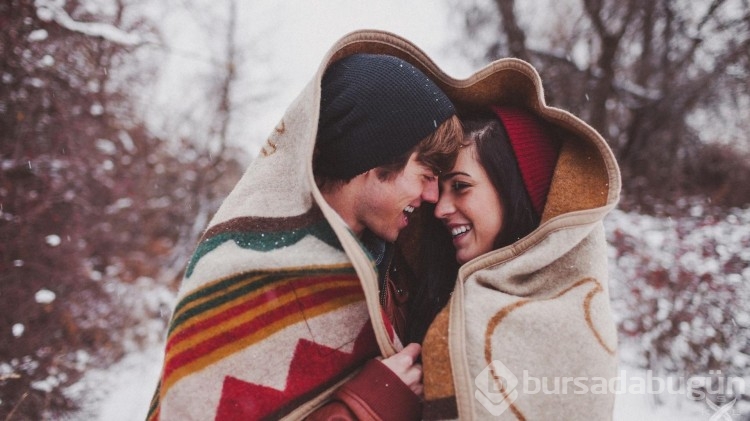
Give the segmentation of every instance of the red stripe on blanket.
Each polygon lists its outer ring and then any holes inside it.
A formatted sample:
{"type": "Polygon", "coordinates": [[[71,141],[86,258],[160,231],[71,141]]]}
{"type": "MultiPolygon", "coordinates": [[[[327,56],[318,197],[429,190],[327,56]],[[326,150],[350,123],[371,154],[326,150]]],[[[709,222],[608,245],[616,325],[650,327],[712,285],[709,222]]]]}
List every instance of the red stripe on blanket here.
{"type": "Polygon", "coordinates": [[[240,351],[277,332],[293,324],[313,316],[334,310],[352,302],[363,300],[361,289],[358,284],[346,288],[338,287],[320,291],[313,294],[292,300],[280,307],[264,312],[247,322],[243,323],[232,329],[219,332],[215,335],[177,354],[167,353],[167,361],[164,368],[164,386],[166,390],[180,378],[190,373],[236,352],[240,351]],[[175,373],[180,369],[182,373],[175,373]]]}
{"type": "Polygon", "coordinates": [[[358,279],[352,279],[350,275],[339,275],[322,278],[292,278],[271,288],[252,293],[234,300],[234,304],[230,303],[226,309],[218,313],[197,322],[191,320],[185,323],[186,327],[177,330],[168,338],[167,353],[181,342],[201,333],[205,333],[229,320],[256,309],[260,306],[274,301],[285,295],[290,294],[297,290],[319,284],[323,288],[329,283],[337,281],[350,281],[354,285],[358,285],[358,279]]]}

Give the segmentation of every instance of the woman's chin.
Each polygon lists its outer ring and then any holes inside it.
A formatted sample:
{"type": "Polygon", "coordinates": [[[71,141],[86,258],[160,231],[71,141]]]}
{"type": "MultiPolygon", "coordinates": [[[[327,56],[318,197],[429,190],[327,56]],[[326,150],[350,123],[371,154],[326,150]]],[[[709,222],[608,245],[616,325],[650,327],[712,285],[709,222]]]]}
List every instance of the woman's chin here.
{"type": "Polygon", "coordinates": [[[468,262],[474,258],[478,256],[477,255],[469,253],[458,251],[456,257],[457,262],[461,265],[462,265],[468,262]]]}

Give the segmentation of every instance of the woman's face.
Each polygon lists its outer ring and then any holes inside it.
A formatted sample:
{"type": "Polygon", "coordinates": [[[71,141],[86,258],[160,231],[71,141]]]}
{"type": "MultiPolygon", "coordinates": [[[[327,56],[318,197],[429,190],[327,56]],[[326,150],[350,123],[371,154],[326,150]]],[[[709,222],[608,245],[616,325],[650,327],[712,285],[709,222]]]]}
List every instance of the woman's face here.
{"type": "Polygon", "coordinates": [[[440,177],[440,196],[435,208],[435,216],[442,221],[451,233],[456,251],[456,259],[460,265],[492,250],[495,240],[502,230],[503,206],[500,197],[477,158],[476,146],[473,142],[461,149],[453,169],[445,175],[440,177]]]}

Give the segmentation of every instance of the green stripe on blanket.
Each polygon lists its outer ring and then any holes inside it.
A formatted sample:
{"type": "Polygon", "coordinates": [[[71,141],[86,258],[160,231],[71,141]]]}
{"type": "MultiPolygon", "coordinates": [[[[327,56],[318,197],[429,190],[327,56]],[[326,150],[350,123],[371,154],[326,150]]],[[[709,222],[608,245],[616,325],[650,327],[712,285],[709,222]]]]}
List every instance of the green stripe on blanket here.
{"type": "Polygon", "coordinates": [[[293,245],[309,235],[317,238],[334,248],[342,250],[339,240],[327,221],[323,217],[318,208],[314,207],[305,214],[295,217],[272,218],[264,217],[247,217],[235,218],[215,226],[208,230],[201,240],[186,269],[186,277],[190,277],[199,260],[211,251],[228,241],[233,241],[241,248],[265,252],[293,245]]]}

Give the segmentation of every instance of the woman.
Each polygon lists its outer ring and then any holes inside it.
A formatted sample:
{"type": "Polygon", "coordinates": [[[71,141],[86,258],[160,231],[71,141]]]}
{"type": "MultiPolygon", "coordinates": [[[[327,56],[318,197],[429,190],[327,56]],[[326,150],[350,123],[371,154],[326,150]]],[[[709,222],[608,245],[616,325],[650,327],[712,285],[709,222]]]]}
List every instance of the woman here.
{"type": "MultiPolygon", "coordinates": [[[[433,311],[435,316],[449,298],[459,266],[492,250],[501,248],[521,239],[538,226],[558,153],[559,143],[550,129],[520,108],[508,107],[493,107],[485,111],[462,117],[464,139],[455,165],[452,170],[440,176],[440,198],[434,209],[435,218],[425,221],[423,252],[421,259],[424,264],[421,273],[425,274],[420,284],[422,288],[416,299],[422,299],[421,306],[425,312],[433,311]],[[503,120],[507,122],[513,135],[510,139],[503,120]]],[[[432,317],[425,320],[415,320],[411,336],[420,343],[432,317]]]]}
{"type": "MultiPolygon", "coordinates": [[[[512,106],[489,106],[485,111],[464,113],[464,142],[454,167],[440,178],[440,198],[434,209],[435,221],[426,224],[423,261],[440,262],[440,269],[431,271],[423,266],[423,285],[431,302],[449,302],[424,334],[422,359],[424,372],[424,419],[611,419],[616,375],[616,332],[610,313],[607,289],[606,248],[600,220],[616,202],[620,182],[617,167],[601,137],[584,123],[569,114],[545,107],[539,96],[525,99],[535,107],[519,105],[516,96],[512,106]],[[447,265],[448,253],[454,260],[447,265]]],[[[519,71],[517,60],[510,69],[501,61],[494,64],[496,72],[519,71]]],[[[533,69],[527,65],[519,69],[528,73],[542,87],[533,69]]],[[[496,103],[513,103],[499,93],[496,103]]]]}
{"type": "Polygon", "coordinates": [[[477,116],[464,120],[465,141],[456,164],[450,172],[440,177],[441,195],[434,214],[449,230],[456,253],[457,263],[463,264],[489,251],[503,247],[519,240],[532,231],[539,223],[557,156],[558,142],[545,126],[532,115],[518,108],[504,107],[492,107],[495,115],[477,116]]]}

